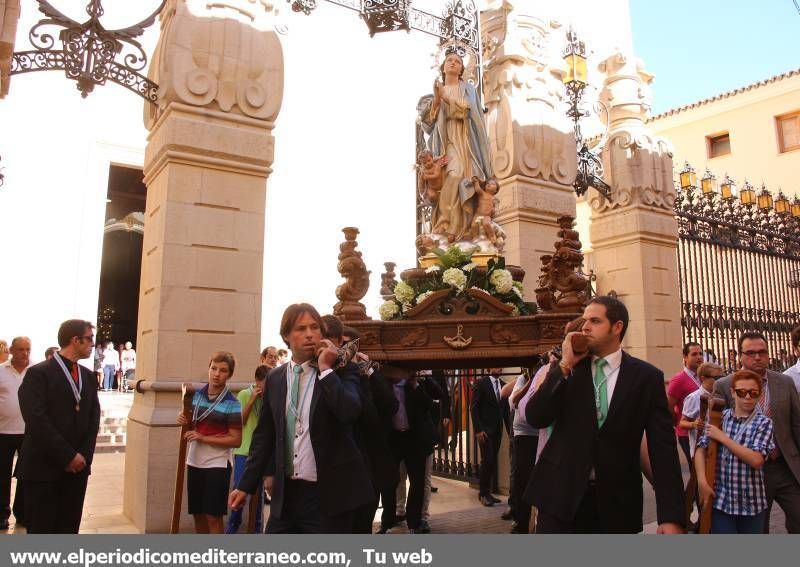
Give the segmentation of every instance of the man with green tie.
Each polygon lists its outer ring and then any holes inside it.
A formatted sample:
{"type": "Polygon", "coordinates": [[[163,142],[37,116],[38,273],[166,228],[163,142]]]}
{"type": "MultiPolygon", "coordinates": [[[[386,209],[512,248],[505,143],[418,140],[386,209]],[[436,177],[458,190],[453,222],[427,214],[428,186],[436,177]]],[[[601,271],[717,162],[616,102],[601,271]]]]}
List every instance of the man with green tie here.
{"type": "Polygon", "coordinates": [[[273,476],[271,510],[266,533],[347,533],[351,530],[353,511],[367,504],[374,496],[367,469],[353,436],[352,428],[361,413],[358,376],[350,367],[333,370],[339,352],[330,341],[322,339],[322,320],[316,309],[308,303],[289,305],[283,316],[279,332],[293,355],[288,362],[270,371],[266,380],[265,402],[251,441],[250,451],[242,478],[228,500],[231,509],[239,509],[245,502],[246,494],[255,494],[264,476],[273,476]]]}
{"type": "Polygon", "coordinates": [[[640,465],[640,447],[643,435],[647,435],[649,456],[654,475],[659,533],[682,533],[684,521],[683,483],[662,372],[648,363],[623,352],[621,346],[629,321],[627,309],[617,298],[601,296],[593,299],[584,310],[585,323],[581,332],[588,340],[588,353],[574,354],[572,339],[577,333],[568,333],[562,345],[563,355],[561,362],[552,366],[545,380],[524,408],[527,421],[535,428],[553,427],[551,435],[538,460],[524,497],[539,510],[536,533],[636,533],[642,531],[643,492],[640,465]]]}

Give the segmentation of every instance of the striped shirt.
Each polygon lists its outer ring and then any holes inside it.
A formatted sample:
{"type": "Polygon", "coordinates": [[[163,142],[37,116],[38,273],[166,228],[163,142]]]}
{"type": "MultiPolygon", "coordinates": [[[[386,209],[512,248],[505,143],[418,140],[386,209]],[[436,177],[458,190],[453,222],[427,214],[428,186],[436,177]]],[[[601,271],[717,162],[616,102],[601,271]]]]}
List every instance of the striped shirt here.
{"type": "MultiPolygon", "coordinates": [[[[241,405],[239,401],[229,390],[225,396],[203,420],[195,424],[195,430],[205,436],[226,435],[231,429],[242,429],[241,405]]],[[[232,459],[232,448],[213,445],[197,441],[189,442],[187,453],[187,464],[199,468],[225,468],[232,459]]],[[[193,408],[193,415],[196,408],[196,415],[201,416],[215,403],[216,399],[210,400],[208,396],[208,385],[194,393],[192,404],[193,408]]]]}
{"type": "MultiPolygon", "coordinates": [[[[748,516],[756,515],[766,509],[768,505],[765,490],[763,469],[755,469],[738,458],[720,443],[717,455],[717,474],[715,488],[714,508],[728,514],[748,516]]],[[[766,458],[774,447],[772,420],[764,415],[756,407],[753,419],[747,424],[747,418],[738,418],[733,415],[733,410],[729,408],[723,411],[721,429],[732,439],[740,445],[760,453],[766,458]]],[[[697,447],[707,448],[709,439],[705,433],[698,442],[697,447]]]]}

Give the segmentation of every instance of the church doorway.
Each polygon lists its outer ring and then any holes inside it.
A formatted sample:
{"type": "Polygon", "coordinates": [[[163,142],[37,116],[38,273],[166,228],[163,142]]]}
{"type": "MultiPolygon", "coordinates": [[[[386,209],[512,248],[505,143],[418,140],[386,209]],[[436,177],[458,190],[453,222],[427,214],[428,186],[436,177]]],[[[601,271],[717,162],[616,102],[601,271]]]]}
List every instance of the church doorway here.
{"type": "Polygon", "coordinates": [[[113,341],[117,347],[129,341],[135,345],[137,326],[146,194],[142,170],[125,166],[111,165],[109,173],[98,305],[97,330],[97,342],[113,341]]]}

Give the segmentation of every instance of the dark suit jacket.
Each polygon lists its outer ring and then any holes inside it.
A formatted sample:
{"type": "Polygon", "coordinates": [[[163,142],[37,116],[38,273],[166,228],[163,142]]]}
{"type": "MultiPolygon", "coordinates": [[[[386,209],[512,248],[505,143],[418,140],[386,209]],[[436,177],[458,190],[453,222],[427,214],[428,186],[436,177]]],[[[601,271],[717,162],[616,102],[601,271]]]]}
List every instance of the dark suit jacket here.
{"type": "Polygon", "coordinates": [[[99,429],[100,411],[96,378],[91,371],[79,365],[82,382],[80,411],[75,411],[75,398],[65,375],[55,358],[35,365],[29,368],[19,388],[19,399],[21,411],[26,427],[21,454],[20,478],[27,481],[55,481],[65,474],[89,475],[99,429]],[[87,467],[79,473],[66,473],[64,469],[74,457],[78,452],[86,459],[87,467]]]}
{"type": "MultiPolygon", "coordinates": [[[[351,511],[372,501],[374,493],[365,463],[353,437],[353,426],[362,410],[359,389],[359,379],[352,365],[329,374],[315,384],[311,399],[309,431],[317,470],[317,487],[320,497],[320,508],[323,514],[331,516],[351,511]]],[[[249,456],[238,489],[254,495],[264,476],[274,475],[271,513],[280,519],[283,513],[283,499],[285,480],[285,446],[287,379],[287,363],[271,370],[267,377],[266,399],[253,434],[249,456]]]]}
{"type": "Polygon", "coordinates": [[[368,377],[360,375],[360,388],[362,411],[356,426],[356,439],[369,469],[375,490],[396,486],[399,479],[397,464],[388,443],[388,438],[392,428],[392,418],[400,404],[394,395],[391,387],[379,370],[368,377]]]}
{"type": "MultiPolygon", "coordinates": [[[[473,383],[471,404],[470,406],[474,433],[485,432],[489,435],[500,435],[504,426],[508,431],[510,410],[508,404],[498,400],[489,376],[483,376],[473,383]]],[[[504,386],[504,382],[500,380],[500,390],[504,386]]]]}
{"type": "Polygon", "coordinates": [[[598,429],[590,357],[582,360],[565,381],[560,366],[554,365],[538,390],[527,404],[526,419],[533,427],[544,428],[554,424],[552,434],[537,463],[525,494],[526,500],[563,521],[573,520],[586,490],[591,469],[595,470],[600,518],[606,533],[636,533],[642,530],[643,493],[640,466],[640,445],[643,433],[647,434],[649,454],[654,474],[658,522],[684,524],[684,506],[683,485],[671,415],[668,408],[662,372],[648,363],[624,353],[607,417],[602,428],[598,429]]]}
{"type": "MultiPolygon", "coordinates": [[[[800,428],[800,398],[791,377],[771,370],[767,370],[767,383],[770,395],[771,417],[773,424],[775,441],[796,480],[800,482],[800,428]]],[[[725,399],[729,407],[734,407],[735,403],[730,391],[731,385],[731,376],[727,376],[715,382],[714,395],[725,399]]]]}
{"type": "Polygon", "coordinates": [[[426,456],[432,453],[438,437],[432,420],[431,413],[433,406],[433,401],[421,382],[415,389],[407,382],[404,387],[405,395],[405,407],[411,438],[411,447],[415,452],[426,456]]]}

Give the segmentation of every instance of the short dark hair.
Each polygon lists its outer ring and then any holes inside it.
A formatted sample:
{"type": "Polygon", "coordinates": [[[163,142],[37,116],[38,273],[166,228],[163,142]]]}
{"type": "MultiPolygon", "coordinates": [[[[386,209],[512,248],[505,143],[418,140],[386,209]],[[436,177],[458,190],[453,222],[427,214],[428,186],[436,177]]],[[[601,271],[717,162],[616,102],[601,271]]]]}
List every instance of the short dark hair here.
{"type": "Polygon", "coordinates": [[[72,319],[65,321],[60,325],[57,336],[59,347],[64,348],[70,345],[72,338],[77,337],[83,337],[87,329],[95,329],[94,325],[90,322],[86,320],[76,319],[72,319]]]}
{"type": "Polygon", "coordinates": [[[254,378],[259,381],[265,380],[268,374],[271,369],[264,365],[260,365],[255,369],[254,378]]]}
{"type": "Polygon", "coordinates": [[[322,317],[323,325],[323,336],[328,339],[333,339],[341,342],[343,333],[343,324],[338,318],[333,315],[326,315],[322,317]]]}
{"type": "Polygon", "coordinates": [[[361,335],[359,331],[351,326],[343,325],[342,333],[343,337],[348,336],[351,341],[356,339],[360,339],[361,335]]]}
{"type": "Polygon", "coordinates": [[[277,354],[277,348],[276,350],[274,346],[267,346],[262,350],[260,355],[261,359],[265,358],[267,355],[270,349],[275,349],[276,351],[276,356],[277,354]]]}
{"type": "Polygon", "coordinates": [[[791,344],[794,349],[800,347],[800,324],[792,329],[790,336],[791,344]]]}
{"type": "Polygon", "coordinates": [[[762,339],[767,345],[768,343],[766,338],[761,332],[755,331],[749,331],[751,332],[746,332],[740,335],[738,339],[737,345],[739,353],[741,354],[743,342],[748,339],[752,340],[757,339],[762,339]]]}
{"type": "Polygon", "coordinates": [[[701,349],[702,352],[702,347],[699,343],[695,342],[687,342],[683,347],[682,352],[684,357],[688,356],[691,347],[695,347],[695,346],[701,349]]]}
{"type": "Polygon", "coordinates": [[[60,350],[60,348],[55,346],[50,346],[52,347],[47,348],[45,352],[44,357],[46,360],[50,357],[56,352],[60,350]]]}
{"type": "Polygon", "coordinates": [[[285,349],[278,349],[277,352],[278,356],[280,357],[288,355],[288,351],[285,349]]]}
{"type": "Polygon", "coordinates": [[[603,305],[606,310],[606,316],[609,320],[612,326],[619,321],[623,322],[620,338],[621,341],[624,337],[628,328],[629,318],[628,310],[625,305],[617,298],[609,296],[596,296],[589,301],[589,304],[596,304],[603,305]]]}
{"type": "Polygon", "coordinates": [[[287,338],[299,318],[305,313],[310,314],[314,320],[318,323],[321,329],[325,328],[321,317],[318,312],[311,304],[305,303],[297,303],[287,307],[283,314],[280,326],[280,334],[285,343],[289,346],[287,338]]]}
{"type": "Polygon", "coordinates": [[[224,351],[218,351],[213,354],[209,362],[209,368],[213,362],[220,363],[224,362],[228,365],[230,372],[229,378],[233,376],[235,368],[236,363],[234,354],[230,352],[224,351]]]}

